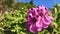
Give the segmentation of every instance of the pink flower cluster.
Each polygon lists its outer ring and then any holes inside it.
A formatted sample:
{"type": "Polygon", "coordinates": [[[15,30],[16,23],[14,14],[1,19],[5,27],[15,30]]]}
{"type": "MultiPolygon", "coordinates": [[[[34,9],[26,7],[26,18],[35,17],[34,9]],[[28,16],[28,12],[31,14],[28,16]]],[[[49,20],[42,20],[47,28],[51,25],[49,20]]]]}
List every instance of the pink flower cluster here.
{"type": "Polygon", "coordinates": [[[32,8],[28,10],[27,19],[27,29],[31,32],[35,33],[40,31],[44,28],[48,28],[48,27],[51,23],[53,19],[51,16],[49,16],[51,13],[48,9],[43,6],[37,6],[39,7],[32,8]]]}

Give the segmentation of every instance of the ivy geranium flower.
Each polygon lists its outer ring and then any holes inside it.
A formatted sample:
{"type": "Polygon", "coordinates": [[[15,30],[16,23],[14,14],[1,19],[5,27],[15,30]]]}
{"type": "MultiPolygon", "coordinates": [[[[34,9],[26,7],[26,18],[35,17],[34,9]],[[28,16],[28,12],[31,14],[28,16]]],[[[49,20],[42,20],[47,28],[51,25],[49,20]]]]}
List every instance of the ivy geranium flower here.
{"type": "Polygon", "coordinates": [[[48,28],[48,27],[52,22],[53,18],[50,16],[49,16],[51,13],[51,11],[50,11],[46,8],[43,6],[37,6],[39,7],[32,8],[27,11],[27,19],[26,17],[27,21],[26,24],[27,22],[27,29],[31,32],[35,33],[40,31],[44,28],[48,28]]]}

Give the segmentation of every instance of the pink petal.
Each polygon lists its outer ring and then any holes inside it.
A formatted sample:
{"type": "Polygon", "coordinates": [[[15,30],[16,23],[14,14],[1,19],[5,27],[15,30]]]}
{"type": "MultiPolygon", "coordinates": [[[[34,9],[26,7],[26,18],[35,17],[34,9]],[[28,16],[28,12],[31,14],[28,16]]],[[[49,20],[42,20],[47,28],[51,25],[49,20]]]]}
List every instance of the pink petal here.
{"type": "Polygon", "coordinates": [[[37,31],[37,26],[36,28],[35,24],[30,25],[30,29],[29,27],[30,32],[36,33],[37,31]]]}
{"type": "Polygon", "coordinates": [[[38,27],[37,30],[37,31],[41,31],[42,29],[42,27],[38,27]]]}
{"type": "Polygon", "coordinates": [[[51,23],[51,21],[49,17],[47,16],[45,16],[45,20],[51,23]]]}
{"type": "Polygon", "coordinates": [[[50,16],[46,16],[51,20],[55,19],[54,18],[50,16]]]}
{"type": "Polygon", "coordinates": [[[43,22],[45,25],[49,25],[50,23],[51,22],[47,22],[43,21],[43,22]]]}
{"type": "Polygon", "coordinates": [[[41,19],[40,15],[37,22],[36,23],[37,28],[38,27],[42,27],[43,23],[42,25],[42,21],[40,21],[41,19]]]}
{"type": "Polygon", "coordinates": [[[43,22],[45,25],[49,25],[51,22],[51,20],[46,17],[43,19],[43,22]]]}
{"type": "Polygon", "coordinates": [[[45,22],[44,18],[42,18],[43,28],[47,28],[50,23],[49,22],[45,22]]]}
{"type": "Polygon", "coordinates": [[[29,13],[30,16],[33,17],[32,13],[29,13]]]}
{"type": "Polygon", "coordinates": [[[48,25],[47,25],[43,23],[43,28],[48,28],[48,25]]]}

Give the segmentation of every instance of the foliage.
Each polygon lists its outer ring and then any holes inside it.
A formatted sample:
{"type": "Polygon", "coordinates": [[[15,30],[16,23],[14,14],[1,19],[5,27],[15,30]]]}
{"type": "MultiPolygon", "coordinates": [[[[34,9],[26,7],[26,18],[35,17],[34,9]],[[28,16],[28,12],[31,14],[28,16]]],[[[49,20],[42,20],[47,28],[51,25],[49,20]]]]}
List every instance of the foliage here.
{"type": "Polygon", "coordinates": [[[26,13],[27,13],[27,9],[34,7],[34,5],[28,3],[22,3],[22,2],[15,2],[17,4],[13,5],[14,1],[12,3],[10,1],[12,1],[12,0],[9,0],[9,2],[8,1],[3,1],[1,0],[2,2],[6,2],[5,4],[3,3],[3,4],[1,8],[3,8],[5,5],[7,8],[5,8],[2,11],[1,15],[0,15],[0,34],[27,34],[30,33],[31,34],[31,33],[26,30],[26,13]],[[8,10],[5,10],[5,9],[8,9],[8,10]],[[12,4],[10,5],[10,4],[12,4]],[[8,3],[8,4],[7,4],[8,3]],[[13,6],[12,5],[13,5],[13,6]]]}
{"type": "Polygon", "coordinates": [[[11,32],[16,32],[14,33],[20,34],[27,33],[26,28],[26,13],[27,7],[22,7],[21,10],[10,11],[3,13],[0,19],[0,28],[3,28],[0,30],[4,31],[4,33],[8,34],[9,31],[10,33],[10,34],[14,34],[12,33],[11,32]]]}
{"type": "Polygon", "coordinates": [[[60,34],[60,4],[56,4],[53,9],[52,13],[54,18],[55,18],[54,22],[57,24],[57,28],[54,28],[54,32],[55,30],[56,34],[60,34]]]}

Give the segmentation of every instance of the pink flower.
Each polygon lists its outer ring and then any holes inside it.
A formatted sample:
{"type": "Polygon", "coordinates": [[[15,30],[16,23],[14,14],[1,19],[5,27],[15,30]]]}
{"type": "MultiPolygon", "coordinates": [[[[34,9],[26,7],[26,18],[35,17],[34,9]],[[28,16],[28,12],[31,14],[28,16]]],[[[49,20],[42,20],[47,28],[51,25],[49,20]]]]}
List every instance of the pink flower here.
{"type": "Polygon", "coordinates": [[[39,6],[39,7],[29,9],[28,11],[27,18],[27,29],[31,32],[35,33],[40,31],[44,28],[48,28],[48,27],[52,22],[53,18],[50,16],[48,15],[52,12],[48,11],[48,9],[43,6],[39,6]]]}

